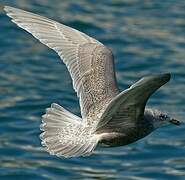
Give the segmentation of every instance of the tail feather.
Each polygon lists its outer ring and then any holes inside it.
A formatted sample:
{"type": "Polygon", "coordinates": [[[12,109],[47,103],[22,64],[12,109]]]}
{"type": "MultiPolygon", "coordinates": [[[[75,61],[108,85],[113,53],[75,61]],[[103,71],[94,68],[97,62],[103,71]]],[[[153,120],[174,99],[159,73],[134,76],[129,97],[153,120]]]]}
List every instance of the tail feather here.
{"type": "Polygon", "coordinates": [[[42,116],[42,123],[40,127],[40,129],[45,132],[41,133],[40,137],[42,141],[42,144],[49,153],[53,155],[68,157],[81,156],[89,155],[94,149],[96,146],[98,142],[98,137],[95,135],[89,133],[84,125],[81,119],[77,116],[71,113],[62,107],[57,104],[53,103],[50,108],[46,108],[46,114],[42,116]]]}

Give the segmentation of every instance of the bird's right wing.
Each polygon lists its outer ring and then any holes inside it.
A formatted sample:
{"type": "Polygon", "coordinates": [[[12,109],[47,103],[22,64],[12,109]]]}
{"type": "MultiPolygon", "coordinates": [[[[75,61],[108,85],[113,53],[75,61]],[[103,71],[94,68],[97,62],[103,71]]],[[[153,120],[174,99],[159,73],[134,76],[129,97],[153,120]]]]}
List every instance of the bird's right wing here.
{"type": "Polygon", "coordinates": [[[30,33],[36,38],[49,47],[57,52],[67,67],[69,71],[73,81],[73,86],[80,100],[80,104],[82,117],[87,119],[89,115],[97,114],[96,111],[104,108],[106,103],[110,101],[114,97],[118,94],[118,90],[116,84],[113,63],[113,57],[111,51],[98,41],[79,31],[42,16],[15,8],[7,6],[3,9],[6,11],[8,16],[11,17],[13,22],[30,33]]]}
{"type": "Polygon", "coordinates": [[[130,127],[142,120],[146,103],[149,97],[159,88],[170,80],[170,74],[162,74],[160,75],[156,75],[145,77],[140,80],[133,85],[128,89],[124,91],[118,95],[112,100],[103,114],[97,126],[97,128],[96,132],[107,129],[119,129],[122,127],[130,127]]]}

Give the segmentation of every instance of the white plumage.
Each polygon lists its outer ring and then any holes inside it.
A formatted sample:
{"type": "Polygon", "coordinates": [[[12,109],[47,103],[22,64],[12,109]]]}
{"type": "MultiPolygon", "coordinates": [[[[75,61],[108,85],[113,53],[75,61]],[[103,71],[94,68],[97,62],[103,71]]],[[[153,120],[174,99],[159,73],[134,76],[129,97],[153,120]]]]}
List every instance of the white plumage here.
{"type": "Polygon", "coordinates": [[[5,6],[5,10],[8,16],[12,18],[12,21],[22,28],[31,33],[32,35],[50,48],[57,52],[67,67],[73,80],[73,86],[79,98],[82,118],[76,116],[57,104],[53,104],[46,110],[46,114],[42,118],[41,130],[44,132],[40,135],[42,144],[50,154],[67,157],[83,156],[91,154],[96,147],[100,142],[113,146],[124,145],[137,140],[136,135],[140,133],[140,138],[152,131],[151,124],[143,124],[144,120],[144,111],[147,100],[156,90],[170,80],[170,75],[166,74],[144,78],[120,94],[117,86],[114,69],[112,52],[100,42],[79,31],[49,19],[32,13],[8,6],[5,6]],[[142,128],[146,128],[145,134],[142,134],[142,128]],[[133,135],[130,138],[129,134],[133,135]]]}
{"type": "Polygon", "coordinates": [[[85,155],[85,153],[91,152],[95,147],[98,141],[97,136],[91,134],[96,129],[91,126],[91,128],[84,128],[84,124],[90,124],[94,123],[92,119],[97,119],[96,114],[91,113],[92,111],[96,112],[94,107],[99,103],[104,109],[105,103],[110,102],[110,98],[116,95],[118,91],[114,79],[114,73],[113,69],[107,72],[104,70],[107,63],[112,64],[112,54],[106,47],[96,40],[79,31],[54,21],[44,17],[25,11],[15,8],[6,6],[4,9],[7,13],[8,16],[12,18],[12,21],[22,28],[29,32],[36,38],[40,40],[44,44],[56,51],[66,65],[71,75],[73,82],[73,86],[80,100],[81,112],[84,121],[80,118],[67,111],[55,104],[49,109],[43,117],[43,123],[40,128],[45,132],[41,135],[42,143],[51,154],[62,155],[66,157],[71,156],[85,155]],[[98,63],[95,51],[97,50],[101,59],[101,63],[100,68],[96,67],[98,63]],[[112,92],[106,93],[109,89],[110,84],[113,88],[112,92]],[[105,82],[106,77],[110,77],[110,81],[105,82]],[[78,146],[79,149],[72,150],[74,146],[78,146]],[[98,69],[102,68],[101,73],[98,69]],[[63,141],[58,141],[63,138],[63,141]],[[104,103],[101,103],[103,99],[104,103]],[[100,93],[96,92],[100,91],[100,93]]]}

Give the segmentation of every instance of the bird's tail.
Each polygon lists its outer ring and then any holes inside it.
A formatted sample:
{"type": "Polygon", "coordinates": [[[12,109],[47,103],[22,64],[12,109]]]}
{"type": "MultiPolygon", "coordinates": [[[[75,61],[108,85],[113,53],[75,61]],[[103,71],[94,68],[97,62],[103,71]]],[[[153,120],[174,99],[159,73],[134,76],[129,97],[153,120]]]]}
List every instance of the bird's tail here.
{"type": "Polygon", "coordinates": [[[94,149],[98,143],[98,139],[95,135],[87,134],[88,130],[84,131],[84,125],[82,121],[82,119],[66,110],[62,107],[57,104],[53,103],[50,108],[46,109],[46,113],[42,117],[42,123],[40,127],[40,128],[43,132],[41,133],[40,137],[42,141],[42,144],[49,153],[53,155],[68,157],[72,157],[89,155],[94,149]]]}

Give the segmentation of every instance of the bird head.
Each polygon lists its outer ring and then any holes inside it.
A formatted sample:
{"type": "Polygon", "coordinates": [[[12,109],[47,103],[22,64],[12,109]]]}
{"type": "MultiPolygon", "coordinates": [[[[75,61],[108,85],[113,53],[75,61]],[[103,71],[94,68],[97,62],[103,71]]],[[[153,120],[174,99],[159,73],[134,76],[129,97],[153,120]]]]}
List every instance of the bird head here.
{"type": "Polygon", "coordinates": [[[177,125],[177,126],[181,124],[180,121],[177,120],[171,117],[167,114],[157,110],[150,110],[147,114],[148,118],[146,119],[151,119],[149,120],[153,122],[152,123],[155,129],[160,127],[172,124],[173,125],[177,125]]]}

